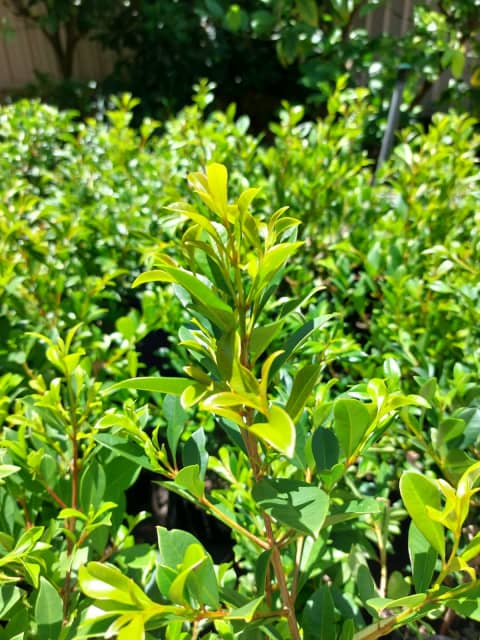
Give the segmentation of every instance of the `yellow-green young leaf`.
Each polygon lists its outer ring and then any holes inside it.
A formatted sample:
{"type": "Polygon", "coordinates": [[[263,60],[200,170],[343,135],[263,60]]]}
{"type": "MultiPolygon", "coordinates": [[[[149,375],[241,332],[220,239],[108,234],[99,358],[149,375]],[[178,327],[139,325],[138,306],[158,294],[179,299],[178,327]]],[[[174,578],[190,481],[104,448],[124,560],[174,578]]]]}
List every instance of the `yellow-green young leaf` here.
{"type": "Polygon", "coordinates": [[[452,51],[451,66],[452,75],[457,79],[459,79],[462,77],[466,59],[465,60],[465,55],[462,51],[458,50],[452,51]]]}
{"type": "Polygon", "coordinates": [[[177,202],[167,206],[166,209],[183,216],[189,219],[196,224],[197,224],[203,229],[220,244],[221,240],[219,235],[213,224],[209,221],[207,217],[198,212],[192,205],[182,202],[177,202]]]}
{"type": "Polygon", "coordinates": [[[461,554],[462,559],[467,562],[474,558],[478,555],[480,555],[480,533],[477,533],[473,539],[469,542],[461,554]]]}
{"type": "Polygon", "coordinates": [[[79,584],[82,591],[91,598],[97,600],[114,602],[121,606],[134,607],[138,609],[147,609],[155,604],[132,580],[123,575],[121,571],[115,567],[104,563],[94,562],[90,562],[85,566],[81,566],[79,570],[79,584]]]}
{"type": "Polygon", "coordinates": [[[451,572],[462,571],[466,572],[469,576],[470,580],[474,581],[476,578],[476,573],[475,568],[469,565],[461,556],[456,556],[450,566],[451,572]]]}
{"type": "Polygon", "coordinates": [[[193,172],[188,175],[188,183],[191,189],[195,191],[208,191],[208,183],[207,176],[200,172],[193,172]]]}
{"type": "Polygon", "coordinates": [[[262,441],[276,450],[290,458],[294,455],[295,449],[296,435],[295,426],[291,418],[285,410],[278,406],[274,405],[270,409],[268,422],[254,424],[248,429],[253,433],[262,441]]]}
{"type": "Polygon", "coordinates": [[[238,620],[244,620],[247,622],[251,622],[258,608],[264,599],[262,595],[239,608],[231,610],[230,612],[226,617],[227,619],[238,620]]]}
{"type": "Polygon", "coordinates": [[[230,407],[239,406],[237,407],[245,406],[253,408],[259,411],[262,411],[262,406],[258,398],[257,398],[251,394],[247,394],[231,392],[220,392],[207,397],[201,404],[201,408],[207,410],[215,412],[220,408],[230,407]]]}
{"type": "Polygon", "coordinates": [[[457,493],[459,497],[468,496],[470,497],[470,495],[480,477],[480,462],[471,465],[464,473],[459,481],[457,489],[457,493]]]}
{"type": "Polygon", "coordinates": [[[21,469],[21,467],[14,465],[6,464],[2,464],[4,465],[0,465],[0,480],[15,473],[21,469]]]}
{"type": "Polygon", "coordinates": [[[187,582],[191,571],[200,566],[206,559],[204,556],[203,558],[197,561],[197,564],[190,566],[183,570],[176,576],[171,585],[168,594],[168,599],[174,603],[181,605],[196,607],[197,603],[193,603],[189,601],[189,597],[187,586],[187,582]]]}
{"type": "Polygon", "coordinates": [[[263,402],[266,403],[267,401],[267,397],[269,378],[270,371],[274,362],[276,358],[283,354],[283,351],[276,351],[268,356],[262,366],[261,373],[261,382],[259,388],[260,394],[263,402]]]}
{"type": "Polygon", "coordinates": [[[145,640],[145,632],[143,616],[140,614],[125,614],[114,621],[107,631],[109,637],[114,634],[117,640],[145,640]]]}
{"type": "Polygon", "coordinates": [[[239,358],[234,358],[232,365],[232,375],[229,384],[232,391],[237,393],[258,396],[260,393],[260,389],[258,381],[251,370],[241,364],[239,358]]]}
{"type": "Polygon", "coordinates": [[[267,251],[261,261],[259,271],[260,276],[257,286],[260,286],[271,279],[277,272],[281,270],[288,259],[296,252],[298,248],[304,244],[301,240],[300,242],[282,243],[277,245],[267,251]]]}
{"type": "MultiPolygon", "coordinates": [[[[462,509],[461,501],[457,496],[454,488],[448,483],[442,479],[436,481],[437,486],[445,498],[445,504],[442,510],[438,510],[428,505],[426,507],[426,512],[431,518],[433,520],[440,523],[444,526],[453,531],[456,531],[458,526],[458,519],[460,516],[462,509]]],[[[466,517],[468,510],[468,504],[467,504],[465,516],[466,517]]]]}
{"type": "Polygon", "coordinates": [[[366,601],[366,604],[379,612],[395,607],[408,607],[408,608],[417,606],[424,602],[427,598],[427,593],[421,594],[414,594],[394,600],[389,598],[377,597],[371,598],[366,601]]]}
{"type": "Polygon", "coordinates": [[[180,399],[182,408],[186,409],[193,406],[203,398],[207,394],[207,390],[204,384],[196,382],[189,385],[182,393],[180,399]]]}
{"type": "Polygon", "coordinates": [[[207,166],[207,170],[208,188],[211,195],[220,212],[226,216],[228,203],[227,190],[228,173],[226,168],[224,165],[217,163],[213,163],[207,166]]]}
{"type": "Polygon", "coordinates": [[[252,202],[259,193],[260,189],[256,188],[249,188],[243,192],[240,196],[237,201],[237,205],[239,209],[242,214],[248,209],[252,202]]]}
{"type": "Polygon", "coordinates": [[[400,490],[402,499],[409,514],[418,529],[438,553],[443,561],[445,560],[445,534],[443,526],[439,523],[432,520],[428,514],[426,507],[428,506],[434,509],[440,510],[441,496],[440,491],[435,482],[426,477],[414,472],[407,472],[402,475],[400,482],[400,490]]]}

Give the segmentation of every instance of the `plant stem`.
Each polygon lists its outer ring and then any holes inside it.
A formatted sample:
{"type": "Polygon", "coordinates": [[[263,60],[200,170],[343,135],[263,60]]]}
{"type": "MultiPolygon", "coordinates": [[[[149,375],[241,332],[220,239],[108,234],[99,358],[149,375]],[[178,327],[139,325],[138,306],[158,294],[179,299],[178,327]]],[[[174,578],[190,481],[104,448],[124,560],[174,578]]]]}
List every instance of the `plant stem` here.
{"type": "Polygon", "coordinates": [[[41,479],[40,480],[40,481],[42,485],[48,493],[54,500],[62,509],[67,508],[68,508],[68,505],[58,496],[54,490],[41,479]]]}
{"type": "Polygon", "coordinates": [[[303,551],[305,537],[301,537],[297,539],[295,562],[295,566],[292,585],[291,592],[291,596],[294,601],[297,595],[299,579],[300,571],[300,567],[303,551]]]}
{"type": "Polygon", "coordinates": [[[379,592],[382,597],[386,597],[388,576],[387,557],[386,549],[383,537],[382,527],[373,519],[372,522],[374,531],[377,539],[377,543],[379,551],[380,575],[379,592]]]}
{"type": "Polygon", "coordinates": [[[241,525],[236,522],[217,507],[204,496],[199,499],[200,503],[214,515],[217,519],[221,521],[229,527],[236,530],[244,536],[246,537],[257,545],[266,550],[271,549],[268,543],[253,534],[241,525]]]}
{"type": "Polygon", "coordinates": [[[287,586],[280,553],[274,537],[270,517],[265,512],[263,515],[267,536],[272,552],[272,557],[271,559],[275,575],[279,588],[282,601],[287,613],[287,619],[292,639],[295,640],[301,640],[295,613],[294,598],[292,598],[288,590],[287,586]]]}
{"type": "MultiPolygon", "coordinates": [[[[271,517],[263,511],[262,516],[264,521],[266,534],[268,542],[267,546],[272,552],[271,561],[277,583],[279,587],[281,599],[284,606],[292,640],[300,640],[300,634],[295,614],[294,595],[289,593],[287,585],[279,548],[274,536],[273,531],[271,517]]],[[[261,463],[259,459],[257,441],[255,437],[246,430],[242,430],[243,437],[256,483],[261,479],[261,463]]],[[[246,421],[249,425],[252,419],[252,415],[246,414],[246,421]]]]}

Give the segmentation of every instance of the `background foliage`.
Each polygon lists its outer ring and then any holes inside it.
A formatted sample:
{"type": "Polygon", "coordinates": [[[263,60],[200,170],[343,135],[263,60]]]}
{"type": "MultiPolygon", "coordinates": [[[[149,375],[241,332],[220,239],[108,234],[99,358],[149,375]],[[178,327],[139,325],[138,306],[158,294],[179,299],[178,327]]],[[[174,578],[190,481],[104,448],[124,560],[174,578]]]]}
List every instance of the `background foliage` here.
{"type": "Polygon", "coordinates": [[[76,83],[73,74],[73,55],[81,37],[99,40],[116,54],[118,65],[100,89],[100,96],[126,90],[141,98],[143,114],[158,117],[170,115],[188,102],[190,87],[201,77],[208,77],[218,84],[217,98],[220,107],[234,99],[242,113],[248,113],[258,129],[265,126],[282,99],[306,102],[313,114],[326,104],[325,86],[334,83],[339,76],[349,73],[351,86],[367,85],[370,89],[372,101],[380,112],[386,109],[399,64],[411,65],[406,92],[405,118],[419,113],[418,108],[440,75],[450,72],[450,81],[440,100],[440,107],[460,104],[475,111],[479,92],[479,13],[477,0],[432,3],[425,0],[415,0],[409,26],[402,35],[388,32],[370,36],[363,26],[365,17],[381,6],[394,13],[397,8],[382,0],[252,0],[236,3],[226,0],[149,0],[86,2],[27,0],[5,0],[8,6],[23,19],[40,27],[52,46],[63,81],[58,87],[43,76],[38,90],[66,106],[92,107],[91,89],[76,83]]]}

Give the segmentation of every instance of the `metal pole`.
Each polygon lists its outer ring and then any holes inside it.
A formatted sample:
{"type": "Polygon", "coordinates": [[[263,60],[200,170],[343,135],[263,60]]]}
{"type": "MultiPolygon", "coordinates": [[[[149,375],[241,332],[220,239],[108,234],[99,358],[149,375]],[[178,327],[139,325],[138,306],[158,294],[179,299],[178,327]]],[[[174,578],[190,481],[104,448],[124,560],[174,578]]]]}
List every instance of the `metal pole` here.
{"type": "Polygon", "coordinates": [[[410,66],[405,64],[399,65],[397,79],[394,88],[390,105],[386,128],[382,141],[380,153],[377,162],[373,183],[374,183],[377,175],[380,168],[389,157],[393,146],[395,132],[398,127],[399,118],[405,84],[410,66]]]}

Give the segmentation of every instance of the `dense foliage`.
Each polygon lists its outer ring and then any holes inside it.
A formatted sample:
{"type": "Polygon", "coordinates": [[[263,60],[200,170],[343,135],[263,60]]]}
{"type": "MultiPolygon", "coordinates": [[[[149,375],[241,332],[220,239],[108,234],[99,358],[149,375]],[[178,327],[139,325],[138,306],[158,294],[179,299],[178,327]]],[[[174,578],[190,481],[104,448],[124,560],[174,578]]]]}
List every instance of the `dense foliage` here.
{"type": "Polygon", "coordinates": [[[473,119],[455,114],[435,115],[429,129],[404,129],[394,153],[373,182],[373,166],[361,143],[372,109],[367,90],[346,90],[344,78],[328,98],[325,118],[307,122],[302,107],[284,104],[279,119],[271,124],[271,144],[249,133],[249,119],[235,116],[235,108],[207,113],[212,87],[202,81],[191,105],[163,125],[149,119],[131,129],[133,98],[118,98],[106,121],[79,122],[73,114],[25,100],[0,111],[0,420],[2,424],[0,506],[0,639],[87,638],[109,635],[121,638],[270,638],[374,639],[401,625],[447,630],[454,615],[480,620],[476,558],[480,547],[476,484],[479,473],[480,247],[478,140],[473,119]],[[232,561],[217,565],[191,533],[158,528],[158,547],[142,542],[134,532],[146,514],[127,514],[125,493],[145,468],[163,485],[217,518],[232,532],[232,561]]]}

